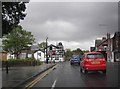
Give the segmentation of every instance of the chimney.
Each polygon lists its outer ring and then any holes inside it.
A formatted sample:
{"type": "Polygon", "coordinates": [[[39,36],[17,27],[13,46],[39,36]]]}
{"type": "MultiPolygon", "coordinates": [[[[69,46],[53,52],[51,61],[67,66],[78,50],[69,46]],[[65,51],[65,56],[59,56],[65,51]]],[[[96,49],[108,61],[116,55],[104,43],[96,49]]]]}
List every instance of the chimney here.
{"type": "Polygon", "coordinates": [[[107,39],[110,39],[110,33],[107,33],[107,39]]]}
{"type": "Polygon", "coordinates": [[[102,37],[102,42],[106,40],[106,37],[102,37]]]}

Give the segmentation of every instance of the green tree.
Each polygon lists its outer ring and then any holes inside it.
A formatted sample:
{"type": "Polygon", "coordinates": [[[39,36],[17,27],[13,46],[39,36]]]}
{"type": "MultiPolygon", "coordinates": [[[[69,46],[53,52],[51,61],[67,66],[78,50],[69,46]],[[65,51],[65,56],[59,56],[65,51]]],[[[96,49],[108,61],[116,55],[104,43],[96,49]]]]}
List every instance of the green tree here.
{"type": "Polygon", "coordinates": [[[71,49],[66,49],[65,55],[66,59],[68,59],[72,56],[72,52],[71,49]]]}
{"type": "Polygon", "coordinates": [[[83,53],[85,53],[89,52],[89,50],[83,50],[83,53]]]}
{"type": "Polygon", "coordinates": [[[26,7],[26,2],[21,2],[23,1],[19,2],[2,2],[2,35],[7,34],[12,30],[12,26],[15,25],[15,26],[19,24],[20,22],[20,20],[24,20],[24,19],[26,15],[25,11],[26,7]]]}
{"type": "Polygon", "coordinates": [[[72,51],[72,54],[76,54],[83,55],[84,53],[80,48],[76,48],[78,49],[72,51]]]}
{"type": "Polygon", "coordinates": [[[37,45],[42,49],[46,48],[46,42],[43,42],[39,44],[37,45]]]}
{"type": "Polygon", "coordinates": [[[3,49],[8,52],[15,55],[15,56],[18,60],[19,54],[20,54],[22,50],[27,49],[25,48],[29,46],[27,45],[32,45],[35,40],[33,37],[34,36],[30,33],[32,32],[28,32],[25,30],[23,30],[21,26],[16,26],[18,27],[13,27],[12,31],[6,35],[4,36],[3,37],[3,49]]]}

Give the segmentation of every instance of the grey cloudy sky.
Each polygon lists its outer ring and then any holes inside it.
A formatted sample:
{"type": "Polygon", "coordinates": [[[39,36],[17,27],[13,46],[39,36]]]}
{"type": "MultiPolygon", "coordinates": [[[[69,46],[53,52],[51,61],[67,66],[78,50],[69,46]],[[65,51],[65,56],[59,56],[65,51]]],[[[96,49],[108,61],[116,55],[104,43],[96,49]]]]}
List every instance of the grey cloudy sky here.
{"type": "Polygon", "coordinates": [[[22,27],[28,31],[31,31],[35,38],[36,38],[36,42],[40,42],[45,41],[46,37],[48,37],[48,40],[49,44],[51,43],[55,44],[59,42],[63,42],[64,47],[65,45],[65,49],[68,48],[74,49],[79,48],[80,48],[84,50],[89,50],[90,46],[94,46],[94,40],[98,38],[102,38],[102,36],[106,36],[107,33],[115,34],[113,33],[118,30],[118,3],[116,2],[31,2],[27,4],[27,8],[26,11],[27,15],[25,18],[25,20],[21,21],[21,25],[24,26],[22,27]]]}

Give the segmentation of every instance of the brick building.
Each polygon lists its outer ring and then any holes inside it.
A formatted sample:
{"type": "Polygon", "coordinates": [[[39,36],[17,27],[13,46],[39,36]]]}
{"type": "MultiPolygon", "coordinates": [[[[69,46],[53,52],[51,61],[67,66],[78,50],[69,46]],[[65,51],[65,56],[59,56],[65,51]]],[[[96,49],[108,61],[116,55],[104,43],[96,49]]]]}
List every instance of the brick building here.
{"type": "Polygon", "coordinates": [[[120,61],[120,32],[115,32],[115,33],[112,39],[112,48],[114,61],[120,61]]]}
{"type": "Polygon", "coordinates": [[[90,47],[91,51],[98,51],[103,52],[107,54],[107,61],[115,62],[116,61],[120,61],[120,32],[118,31],[119,32],[115,32],[114,36],[111,38],[110,34],[108,32],[106,37],[102,37],[102,39],[100,40],[95,40],[95,47],[91,47],[91,49],[90,47]]]}

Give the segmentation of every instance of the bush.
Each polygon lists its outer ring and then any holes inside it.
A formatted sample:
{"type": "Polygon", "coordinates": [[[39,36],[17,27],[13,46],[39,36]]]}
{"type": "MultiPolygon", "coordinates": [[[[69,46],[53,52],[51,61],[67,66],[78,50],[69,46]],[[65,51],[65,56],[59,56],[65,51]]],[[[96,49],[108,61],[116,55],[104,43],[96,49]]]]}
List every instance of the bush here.
{"type": "MultiPolygon", "coordinates": [[[[30,66],[41,65],[43,63],[38,60],[36,60],[31,58],[27,58],[25,59],[9,59],[7,60],[8,64],[10,67],[15,66],[30,66]]],[[[4,60],[3,63],[5,67],[6,62],[4,60]]]]}

